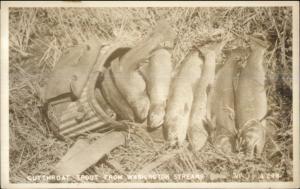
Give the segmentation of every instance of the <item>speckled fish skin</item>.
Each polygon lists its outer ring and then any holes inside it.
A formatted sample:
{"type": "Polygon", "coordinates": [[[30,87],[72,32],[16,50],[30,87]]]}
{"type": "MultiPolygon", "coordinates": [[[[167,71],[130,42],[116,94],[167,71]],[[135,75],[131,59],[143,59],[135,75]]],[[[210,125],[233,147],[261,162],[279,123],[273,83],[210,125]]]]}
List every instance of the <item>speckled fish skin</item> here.
{"type": "Polygon", "coordinates": [[[265,122],[261,122],[257,120],[250,120],[250,121],[246,123],[246,125],[241,133],[241,139],[240,137],[241,143],[241,150],[243,150],[246,154],[248,157],[253,158],[254,156],[259,157],[260,157],[263,151],[266,140],[266,131],[264,127],[265,127],[265,122]]]}
{"type": "Polygon", "coordinates": [[[148,80],[147,85],[150,101],[151,103],[147,121],[149,128],[153,129],[158,127],[162,125],[164,120],[166,106],[166,102],[168,97],[170,86],[172,74],[172,68],[171,55],[168,50],[161,48],[155,51],[154,51],[150,59],[149,68],[148,80]]]}
{"type": "Polygon", "coordinates": [[[215,79],[212,89],[208,97],[208,116],[211,120],[215,118],[215,125],[213,137],[213,143],[217,148],[225,153],[230,153],[234,151],[236,135],[236,127],[234,115],[234,108],[235,110],[234,101],[234,93],[235,91],[233,83],[237,76],[238,60],[240,58],[246,56],[246,49],[242,48],[233,49],[226,53],[226,60],[224,65],[220,69],[217,73],[215,79]]]}
{"type": "Polygon", "coordinates": [[[204,146],[207,141],[209,134],[206,128],[205,129],[204,121],[207,115],[207,96],[213,83],[215,75],[216,59],[223,47],[226,43],[226,40],[221,42],[215,42],[205,45],[200,50],[204,57],[204,62],[200,79],[197,83],[195,88],[193,101],[189,120],[188,133],[188,137],[191,147],[196,151],[200,150],[204,146]]]}
{"type": "Polygon", "coordinates": [[[193,52],[183,61],[179,71],[173,79],[171,86],[171,90],[169,94],[163,128],[165,137],[171,146],[182,145],[186,138],[187,131],[189,120],[190,113],[193,100],[193,91],[195,84],[201,76],[201,68],[203,61],[199,56],[199,52],[193,52]]]}
{"type": "Polygon", "coordinates": [[[265,77],[265,71],[263,67],[263,61],[264,55],[266,48],[254,40],[250,40],[250,46],[251,52],[248,58],[247,63],[245,67],[241,72],[239,79],[236,96],[236,116],[237,124],[241,133],[242,140],[244,140],[244,144],[246,144],[246,148],[247,154],[253,156],[256,150],[256,155],[260,156],[265,143],[265,121],[261,121],[261,125],[258,121],[257,124],[253,123],[249,124],[250,121],[263,119],[267,112],[267,100],[266,93],[264,85],[265,77]],[[252,134],[249,133],[251,130],[252,134]]]}

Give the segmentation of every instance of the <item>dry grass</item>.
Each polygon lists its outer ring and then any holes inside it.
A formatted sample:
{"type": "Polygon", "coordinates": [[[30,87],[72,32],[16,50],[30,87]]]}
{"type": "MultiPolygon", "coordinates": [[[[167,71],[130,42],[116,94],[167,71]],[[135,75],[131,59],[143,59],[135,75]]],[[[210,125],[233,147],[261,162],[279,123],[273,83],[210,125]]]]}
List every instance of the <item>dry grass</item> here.
{"type": "MultiPolygon", "coordinates": [[[[40,109],[41,105],[37,85],[44,85],[48,75],[56,64],[64,49],[70,46],[81,43],[92,37],[111,42],[121,40],[129,44],[133,44],[144,37],[155,25],[157,20],[164,18],[171,24],[178,34],[173,54],[174,62],[180,62],[191,47],[218,29],[237,34],[243,36],[248,33],[261,32],[267,33],[273,44],[266,56],[265,65],[267,69],[267,90],[269,109],[273,110],[269,120],[269,126],[276,127],[273,140],[280,152],[271,158],[268,150],[264,154],[262,160],[250,160],[241,154],[237,154],[231,157],[219,153],[209,144],[200,152],[192,152],[186,149],[176,150],[165,150],[163,144],[154,142],[150,140],[143,141],[133,135],[125,147],[120,147],[112,151],[105,159],[86,171],[85,174],[133,174],[138,172],[146,165],[157,159],[167,160],[151,171],[155,173],[197,173],[205,175],[204,181],[277,181],[291,181],[293,177],[292,172],[292,48],[292,9],[287,7],[277,8],[237,8],[46,8],[11,8],[9,18],[10,43],[9,50],[9,81],[10,92],[9,103],[10,179],[12,183],[30,182],[25,178],[29,175],[37,175],[48,174],[59,159],[75,141],[61,141],[55,138],[49,129],[48,124],[43,120],[40,109]],[[278,173],[280,178],[260,178],[259,176],[270,173],[278,173]]],[[[165,182],[180,182],[176,180],[149,180],[148,182],[160,181],[165,182]]],[[[98,182],[109,182],[103,179],[98,182]]],[[[118,182],[129,181],[124,179],[118,182]]]]}

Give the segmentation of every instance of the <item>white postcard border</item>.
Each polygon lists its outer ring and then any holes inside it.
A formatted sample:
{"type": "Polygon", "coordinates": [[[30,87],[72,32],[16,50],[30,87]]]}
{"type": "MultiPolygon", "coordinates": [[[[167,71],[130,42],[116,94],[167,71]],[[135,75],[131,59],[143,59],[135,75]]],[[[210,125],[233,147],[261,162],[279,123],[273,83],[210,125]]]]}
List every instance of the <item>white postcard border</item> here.
{"type": "Polygon", "coordinates": [[[173,1],[163,2],[153,1],[149,2],[135,1],[130,1],[114,2],[108,1],[98,2],[84,1],[80,2],[72,1],[54,1],[50,2],[34,1],[16,1],[14,2],[1,2],[1,186],[5,188],[90,188],[162,188],[229,188],[288,188],[295,188],[299,187],[299,159],[299,74],[299,2],[293,1],[237,1],[182,1],[173,1]],[[192,7],[196,6],[203,7],[215,7],[226,6],[224,7],[238,6],[242,7],[247,6],[293,6],[293,154],[293,174],[294,182],[245,182],[241,183],[237,182],[223,183],[225,182],[213,183],[107,183],[103,184],[99,183],[95,184],[85,184],[83,183],[77,184],[13,184],[9,183],[9,138],[9,126],[8,112],[9,108],[8,67],[9,56],[8,55],[8,38],[9,34],[8,27],[8,8],[11,7],[146,7],[144,6],[167,7],[192,7]]]}

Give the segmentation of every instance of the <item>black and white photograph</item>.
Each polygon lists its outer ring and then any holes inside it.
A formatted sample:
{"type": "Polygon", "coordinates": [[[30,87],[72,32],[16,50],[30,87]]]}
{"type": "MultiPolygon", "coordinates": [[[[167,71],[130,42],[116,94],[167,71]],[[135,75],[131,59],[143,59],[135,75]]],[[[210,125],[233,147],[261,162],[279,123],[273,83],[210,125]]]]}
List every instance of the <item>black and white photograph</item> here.
{"type": "Polygon", "coordinates": [[[299,187],[299,2],[204,2],[102,2],[71,1],[67,2],[27,2],[1,3],[1,177],[3,188],[24,186],[39,187],[79,186],[84,187],[153,187],[166,188],[187,187],[191,188],[240,186],[274,187],[277,183],[284,188],[299,187]]]}

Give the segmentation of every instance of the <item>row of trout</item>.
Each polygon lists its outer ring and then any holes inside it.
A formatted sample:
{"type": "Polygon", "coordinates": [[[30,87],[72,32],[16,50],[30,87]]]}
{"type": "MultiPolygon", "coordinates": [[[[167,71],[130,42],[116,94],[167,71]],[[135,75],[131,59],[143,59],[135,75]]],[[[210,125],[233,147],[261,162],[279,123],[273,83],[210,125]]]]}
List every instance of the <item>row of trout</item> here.
{"type": "Polygon", "coordinates": [[[215,147],[225,153],[230,153],[241,150],[252,156],[261,154],[264,147],[266,135],[265,129],[266,125],[264,118],[267,112],[267,99],[264,85],[265,73],[263,66],[263,58],[267,47],[263,41],[257,38],[251,37],[249,41],[250,47],[246,48],[239,47],[225,52],[226,60],[223,66],[216,72],[216,60],[221,54],[227,42],[212,42],[190,52],[180,64],[178,71],[174,74],[173,65],[170,52],[163,48],[158,48],[159,44],[164,41],[173,39],[174,36],[166,26],[161,26],[147,39],[130,50],[123,56],[112,61],[110,69],[105,73],[102,85],[102,90],[110,106],[120,119],[142,122],[146,120],[149,128],[154,129],[162,126],[165,138],[171,146],[181,146],[188,139],[191,148],[197,151],[203,148],[209,139],[215,147]],[[247,64],[239,71],[238,59],[248,55],[247,64]],[[145,59],[149,59],[148,63],[141,64],[145,59]]]}

